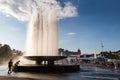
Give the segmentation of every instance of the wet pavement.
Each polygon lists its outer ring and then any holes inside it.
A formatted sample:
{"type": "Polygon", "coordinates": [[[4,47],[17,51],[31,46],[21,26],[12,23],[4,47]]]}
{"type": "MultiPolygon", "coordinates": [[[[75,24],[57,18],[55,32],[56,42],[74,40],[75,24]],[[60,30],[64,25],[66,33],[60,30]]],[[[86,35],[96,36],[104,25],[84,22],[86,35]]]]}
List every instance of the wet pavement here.
{"type": "Polygon", "coordinates": [[[0,75],[7,76],[11,76],[24,77],[37,79],[44,80],[119,80],[120,78],[120,70],[112,69],[106,69],[97,67],[87,66],[81,66],[81,70],[79,72],[69,73],[64,73],[52,74],[48,73],[50,74],[43,73],[45,74],[41,73],[37,74],[39,73],[20,73],[22,72],[15,73],[13,72],[12,74],[8,75],[7,72],[7,66],[0,66],[0,75]]]}

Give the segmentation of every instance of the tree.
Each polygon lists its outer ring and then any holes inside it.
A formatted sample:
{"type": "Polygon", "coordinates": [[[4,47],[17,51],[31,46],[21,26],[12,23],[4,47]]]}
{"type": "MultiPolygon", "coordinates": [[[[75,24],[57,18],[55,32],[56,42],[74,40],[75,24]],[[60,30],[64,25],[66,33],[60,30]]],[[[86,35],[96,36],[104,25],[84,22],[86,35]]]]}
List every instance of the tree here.
{"type": "Polygon", "coordinates": [[[12,59],[12,51],[9,45],[5,44],[4,46],[0,47],[0,57],[2,60],[3,58],[5,62],[6,61],[10,59],[11,57],[12,59]]]}

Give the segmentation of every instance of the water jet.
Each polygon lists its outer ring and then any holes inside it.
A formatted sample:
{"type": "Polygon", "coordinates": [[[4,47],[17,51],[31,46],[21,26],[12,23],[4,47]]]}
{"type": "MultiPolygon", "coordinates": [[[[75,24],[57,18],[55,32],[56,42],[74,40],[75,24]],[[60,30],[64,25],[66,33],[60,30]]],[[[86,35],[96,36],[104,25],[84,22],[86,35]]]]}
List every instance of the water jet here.
{"type": "Polygon", "coordinates": [[[44,9],[38,8],[40,9],[35,9],[32,14],[32,15],[28,28],[27,41],[26,54],[23,58],[30,60],[35,62],[35,64],[20,65],[16,66],[15,65],[14,71],[17,72],[47,72],[71,72],[78,71],[80,70],[80,66],[78,65],[59,64],[55,64],[55,61],[61,60],[67,58],[66,56],[58,56],[58,33],[57,22],[57,18],[55,9],[50,9],[52,10],[48,12],[47,9],[42,10],[44,9]]]}

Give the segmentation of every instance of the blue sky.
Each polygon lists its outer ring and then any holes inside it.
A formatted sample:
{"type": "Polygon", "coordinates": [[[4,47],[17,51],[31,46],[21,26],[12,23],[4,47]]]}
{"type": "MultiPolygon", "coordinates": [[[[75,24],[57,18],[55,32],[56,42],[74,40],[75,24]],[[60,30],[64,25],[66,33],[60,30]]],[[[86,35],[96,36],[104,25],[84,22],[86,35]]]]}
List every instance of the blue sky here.
{"type": "MultiPolygon", "coordinates": [[[[102,49],[101,48],[101,42],[102,42],[104,46],[104,50],[110,51],[109,50],[113,51],[120,50],[120,9],[120,1],[118,0],[64,0],[60,0],[62,6],[66,6],[64,4],[64,2],[68,2],[68,1],[72,3],[72,5],[76,7],[78,15],[72,17],[60,19],[58,23],[59,33],[59,47],[62,48],[75,51],[79,48],[81,49],[82,53],[93,53],[95,48],[98,54],[102,49]]],[[[0,15],[0,43],[7,44],[8,44],[13,48],[24,51],[25,45],[26,36],[27,28],[28,21],[22,21],[17,19],[13,16],[5,15],[6,14],[1,12],[0,15]]]]}

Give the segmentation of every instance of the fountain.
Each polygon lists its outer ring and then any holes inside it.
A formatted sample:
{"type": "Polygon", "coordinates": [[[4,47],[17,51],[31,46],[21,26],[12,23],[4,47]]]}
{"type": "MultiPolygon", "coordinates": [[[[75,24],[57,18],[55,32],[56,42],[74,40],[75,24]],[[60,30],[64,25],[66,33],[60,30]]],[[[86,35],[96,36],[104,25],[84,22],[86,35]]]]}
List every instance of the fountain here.
{"type": "Polygon", "coordinates": [[[45,11],[43,12],[40,8],[38,13],[37,9],[36,11],[35,9],[34,12],[33,12],[31,20],[29,24],[28,34],[27,41],[27,46],[26,55],[32,56],[36,55],[37,56],[57,56],[58,50],[57,51],[58,47],[58,42],[57,38],[58,34],[57,25],[57,16],[55,14],[55,10],[51,10],[49,13],[45,11]]]}
{"type": "Polygon", "coordinates": [[[32,61],[35,61],[35,64],[33,65],[23,65],[15,66],[15,67],[14,71],[23,72],[66,72],[79,71],[79,65],[57,65],[56,66],[55,61],[67,58],[66,56],[58,56],[58,34],[57,21],[57,17],[55,9],[53,7],[48,13],[48,10],[39,7],[39,8],[33,10],[32,16],[28,27],[27,41],[26,54],[23,58],[25,58],[32,61]]]}

